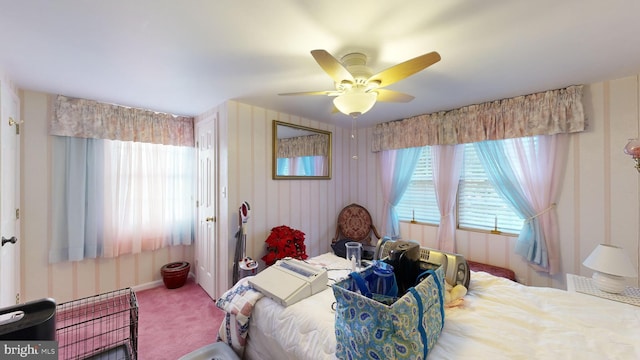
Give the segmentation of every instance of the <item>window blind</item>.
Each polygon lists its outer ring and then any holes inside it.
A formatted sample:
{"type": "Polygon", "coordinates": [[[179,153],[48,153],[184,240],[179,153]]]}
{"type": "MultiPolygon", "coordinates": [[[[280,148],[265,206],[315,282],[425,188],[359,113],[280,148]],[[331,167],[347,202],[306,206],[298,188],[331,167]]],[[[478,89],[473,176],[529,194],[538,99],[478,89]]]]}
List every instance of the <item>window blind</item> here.
{"type": "Polygon", "coordinates": [[[458,227],[463,228],[489,230],[494,230],[497,223],[497,230],[505,233],[518,234],[522,227],[523,221],[512,208],[495,190],[489,180],[472,144],[464,144],[464,164],[458,191],[458,227]]]}
{"type": "Polygon", "coordinates": [[[424,146],[414,172],[410,183],[400,202],[395,208],[401,221],[409,221],[414,220],[422,223],[439,224],[440,220],[440,215],[437,205],[432,174],[431,159],[431,151],[429,146],[424,146]]]}

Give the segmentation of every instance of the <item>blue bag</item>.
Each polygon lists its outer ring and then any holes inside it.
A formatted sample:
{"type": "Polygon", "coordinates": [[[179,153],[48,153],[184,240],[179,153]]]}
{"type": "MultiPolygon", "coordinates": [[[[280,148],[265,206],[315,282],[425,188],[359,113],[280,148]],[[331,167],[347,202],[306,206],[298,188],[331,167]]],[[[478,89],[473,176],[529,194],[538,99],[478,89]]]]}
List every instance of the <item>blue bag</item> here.
{"type": "Polygon", "coordinates": [[[397,300],[398,288],[394,272],[392,266],[382,261],[375,260],[371,266],[374,271],[365,271],[366,275],[354,271],[350,275],[352,281],[348,289],[354,292],[359,292],[365,296],[386,304],[391,304],[397,300]]]}
{"type": "MultiPolygon", "coordinates": [[[[444,324],[444,273],[441,266],[435,270],[428,270],[424,273],[429,275],[395,301],[388,303],[378,302],[373,294],[369,297],[354,288],[354,277],[352,276],[332,285],[333,292],[336,299],[335,330],[337,343],[336,356],[340,359],[426,359],[429,350],[435,345],[444,324]]],[[[358,275],[362,280],[373,277],[374,267],[369,267],[358,275]]],[[[417,278],[422,278],[423,274],[417,278]]]]}

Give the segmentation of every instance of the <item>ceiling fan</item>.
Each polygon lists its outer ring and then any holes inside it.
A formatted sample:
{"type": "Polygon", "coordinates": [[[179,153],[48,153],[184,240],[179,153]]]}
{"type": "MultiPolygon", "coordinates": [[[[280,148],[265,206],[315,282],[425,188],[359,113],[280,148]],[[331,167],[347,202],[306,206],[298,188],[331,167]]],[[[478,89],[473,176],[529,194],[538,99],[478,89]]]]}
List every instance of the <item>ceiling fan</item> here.
{"type": "Polygon", "coordinates": [[[441,60],[440,55],[435,51],[411,59],[374,74],[366,64],[367,58],[364,53],[350,53],[341,57],[340,61],[325,50],[312,50],[311,54],[320,66],[335,82],[335,90],[283,93],[278,95],[320,95],[335,96],[333,102],[337,110],[354,118],[370,110],[376,101],[389,102],[409,102],[415,98],[411,95],[383,88],[414,74],[441,60]]]}

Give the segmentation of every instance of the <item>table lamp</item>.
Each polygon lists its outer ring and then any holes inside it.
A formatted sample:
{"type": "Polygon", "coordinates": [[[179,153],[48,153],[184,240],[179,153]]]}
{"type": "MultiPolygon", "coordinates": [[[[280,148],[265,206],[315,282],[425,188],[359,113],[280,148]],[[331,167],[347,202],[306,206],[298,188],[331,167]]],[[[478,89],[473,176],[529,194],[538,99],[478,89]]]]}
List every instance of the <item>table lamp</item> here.
{"type": "Polygon", "coordinates": [[[629,258],[622,248],[611,245],[599,244],[588,257],[584,260],[583,265],[595,271],[592,277],[597,288],[602,291],[610,293],[620,293],[625,290],[626,284],[625,277],[637,277],[637,271],[634,267],[629,258]]]}

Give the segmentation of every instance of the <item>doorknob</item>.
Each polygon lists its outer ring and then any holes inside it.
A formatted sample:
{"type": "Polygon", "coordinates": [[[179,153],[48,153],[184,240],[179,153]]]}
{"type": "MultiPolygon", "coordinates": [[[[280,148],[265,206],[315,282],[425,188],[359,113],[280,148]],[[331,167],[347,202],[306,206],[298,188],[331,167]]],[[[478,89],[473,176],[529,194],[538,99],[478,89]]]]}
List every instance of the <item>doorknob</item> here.
{"type": "Polygon", "coordinates": [[[15,244],[17,242],[17,238],[14,236],[9,239],[6,239],[3,235],[1,242],[1,246],[3,246],[7,243],[15,244]]]}
{"type": "Polygon", "coordinates": [[[206,222],[215,222],[215,217],[207,217],[206,220],[206,222]]]}

